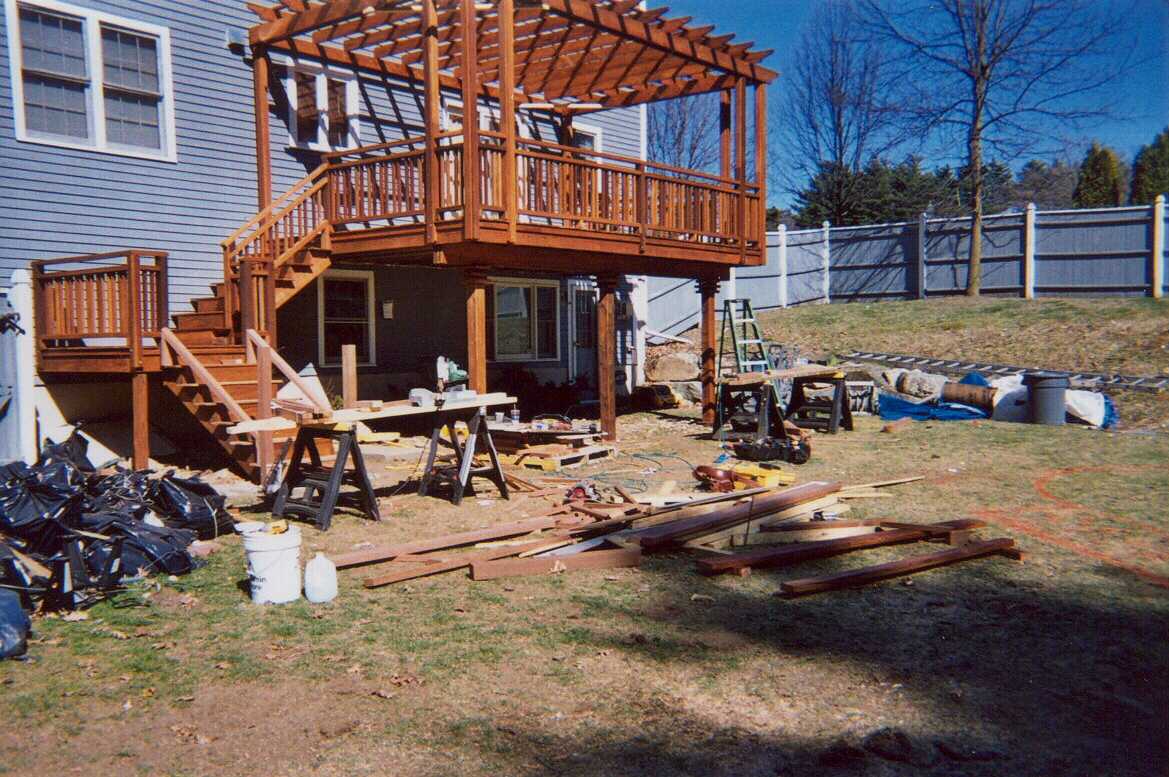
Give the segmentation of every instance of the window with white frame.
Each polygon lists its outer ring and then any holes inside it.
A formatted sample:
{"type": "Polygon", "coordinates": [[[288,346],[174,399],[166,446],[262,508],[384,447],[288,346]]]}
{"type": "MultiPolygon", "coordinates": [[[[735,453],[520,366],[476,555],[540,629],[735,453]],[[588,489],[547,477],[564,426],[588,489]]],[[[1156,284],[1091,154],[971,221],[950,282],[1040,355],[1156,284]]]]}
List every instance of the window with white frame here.
{"type": "Polygon", "coordinates": [[[560,356],[560,290],[558,281],[538,281],[523,279],[493,279],[492,291],[489,297],[488,319],[491,330],[491,358],[497,361],[529,361],[558,360],[560,356]]]}
{"type": "Polygon", "coordinates": [[[360,146],[360,89],[355,75],[314,62],[294,62],[280,58],[273,58],[274,62],[285,67],[285,87],[289,108],[288,124],[289,146],[316,151],[337,151],[360,146]]]}
{"type": "MultiPolygon", "coordinates": [[[[442,105],[441,123],[443,131],[454,131],[462,128],[465,114],[464,104],[461,100],[451,99],[444,99],[442,105]]],[[[492,132],[501,132],[501,125],[497,107],[480,105],[478,113],[479,125],[480,130],[492,132]]]]}
{"type": "Polygon", "coordinates": [[[174,127],[173,89],[171,83],[169,30],[161,27],[51,0],[5,0],[17,140],[172,161],[176,158],[174,127]]]}
{"type": "Polygon", "coordinates": [[[370,271],[328,270],[318,279],[318,327],[319,361],[324,366],[340,365],[342,345],[356,345],[358,364],[374,365],[376,353],[374,303],[375,286],[374,273],[370,271]]]}
{"type": "Polygon", "coordinates": [[[569,145],[586,150],[602,152],[602,131],[600,127],[589,125],[580,124],[573,122],[569,145]]]}

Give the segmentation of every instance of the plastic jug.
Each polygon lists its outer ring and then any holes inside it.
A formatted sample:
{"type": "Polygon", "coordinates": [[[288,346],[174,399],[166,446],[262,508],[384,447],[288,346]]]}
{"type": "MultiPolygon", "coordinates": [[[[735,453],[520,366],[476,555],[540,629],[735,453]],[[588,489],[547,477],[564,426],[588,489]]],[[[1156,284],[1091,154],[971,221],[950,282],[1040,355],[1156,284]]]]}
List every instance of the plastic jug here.
{"type": "Polygon", "coordinates": [[[336,597],[338,592],[336,568],[333,562],[319,552],[306,564],[305,573],[305,596],[310,602],[317,603],[329,602],[336,597]]]}

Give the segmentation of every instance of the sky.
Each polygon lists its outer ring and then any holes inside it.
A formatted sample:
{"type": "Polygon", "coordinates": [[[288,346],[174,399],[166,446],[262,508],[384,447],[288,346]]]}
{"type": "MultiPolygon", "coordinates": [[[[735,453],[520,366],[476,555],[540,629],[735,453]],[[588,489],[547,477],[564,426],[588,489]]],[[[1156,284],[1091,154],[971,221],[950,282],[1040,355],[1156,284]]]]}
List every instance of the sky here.
{"type": "MultiPolygon", "coordinates": [[[[1141,146],[1147,144],[1169,124],[1169,0],[1099,0],[1121,19],[1126,19],[1125,35],[1134,42],[1133,60],[1137,62],[1110,91],[1116,117],[1081,127],[1083,147],[1074,150],[1079,156],[1093,138],[1113,147],[1130,162],[1141,146]]],[[[755,40],[756,48],[776,50],[763,64],[780,72],[780,78],[769,91],[769,103],[782,105],[784,71],[792,70],[791,53],[820,0],[662,0],[670,6],[670,16],[694,16],[692,25],[715,24],[717,34],[736,33],[737,42],[755,40]]],[[[961,149],[941,148],[930,150],[926,167],[961,164],[961,149]]],[[[1024,163],[1024,159],[1009,162],[1016,169],[1024,163]]]]}

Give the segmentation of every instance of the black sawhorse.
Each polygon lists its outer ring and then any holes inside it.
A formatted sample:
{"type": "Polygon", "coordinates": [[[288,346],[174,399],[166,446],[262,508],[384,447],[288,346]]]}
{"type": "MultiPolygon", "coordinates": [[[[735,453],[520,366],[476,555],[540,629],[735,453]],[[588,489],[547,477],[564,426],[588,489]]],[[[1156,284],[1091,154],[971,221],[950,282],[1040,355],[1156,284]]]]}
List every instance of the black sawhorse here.
{"type": "Polygon", "coordinates": [[[802,428],[810,428],[834,434],[842,427],[850,432],[854,429],[844,373],[838,373],[830,377],[797,377],[793,379],[792,393],[785,417],[802,428]],[[808,384],[827,383],[833,386],[831,399],[809,398],[806,393],[808,384]]]}
{"type": "Polygon", "coordinates": [[[723,433],[723,428],[729,421],[739,438],[748,438],[758,441],[768,437],[783,441],[787,435],[783,425],[783,413],[779,406],[773,382],[765,378],[762,372],[759,381],[728,383],[720,383],[713,430],[716,437],[723,433]],[[747,419],[754,420],[755,428],[753,434],[746,431],[747,419]]]}
{"type": "Polygon", "coordinates": [[[494,483],[504,499],[510,499],[508,488],[486,420],[486,407],[466,407],[452,410],[437,408],[434,412],[434,422],[426,465],[418,493],[424,496],[436,485],[449,485],[452,490],[452,504],[459,505],[466,490],[475,493],[471,478],[482,477],[494,483]],[[434,466],[442,440],[444,429],[449,436],[447,440],[455,452],[455,464],[434,466]],[[481,467],[474,467],[474,457],[480,439],[489,456],[490,465],[481,467]],[[457,421],[464,421],[468,429],[468,435],[465,445],[460,443],[455,427],[457,421]]]}
{"type": "Polygon", "coordinates": [[[381,520],[376,498],[359,448],[356,429],[353,425],[346,424],[332,427],[301,426],[295,439],[290,467],[277,493],[272,511],[274,516],[294,515],[311,519],[322,532],[329,529],[335,508],[341,500],[360,509],[371,519],[381,520]],[[331,469],[323,466],[316,443],[317,439],[331,439],[336,447],[336,459],[331,469]],[[355,492],[340,492],[343,484],[356,488],[355,492]],[[303,488],[303,495],[293,497],[293,490],[303,488]],[[307,450],[310,461],[307,465],[302,460],[307,450]],[[346,461],[352,459],[352,469],[346,469],[346,461]]]}

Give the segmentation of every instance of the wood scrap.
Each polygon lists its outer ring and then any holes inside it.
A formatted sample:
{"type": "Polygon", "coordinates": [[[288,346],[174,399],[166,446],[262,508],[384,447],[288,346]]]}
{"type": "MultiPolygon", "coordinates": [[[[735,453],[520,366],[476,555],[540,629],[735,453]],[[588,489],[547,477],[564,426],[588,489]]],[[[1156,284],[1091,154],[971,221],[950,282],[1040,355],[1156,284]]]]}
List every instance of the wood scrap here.
{"type": "Polygon", "coordinates": [[[367,588],[373,588],[468,567],[477,562],[490,561],[517,555],[522,552],[538,548],[546,544],[546,539],[525,545],[521,545],[475,552],[464,552],[453,556],[434,564],[404,564],[396,560],[389,563],[387,572],[363,580],[363,585],[367,588]]]}
{"type": "Polygon", "coordinates": [[[596,550],[576,555],[564,557],[559,556],[477,561],[471,564],[471,579],[478,581],[510,577],[551,574],[577,570],[622,568],[639,566],[642,553],[638,550],[618,549],[616,550],[596,550]]]}
{"type": "Polygon", "coordinates": [[[779,547],[770,547],[719,558],[698,560],[698,570],[704,574],[712,575],[738,571],[744,567],[761,568],[784,566],[809,560],[829,557],[861,549],[920,541],[951,531],[985,527],[985,522],[970,518],[931,525],[888,529],[880,532],[828,540],[798,543],[779,547]]]}
{"type": "Polygon", "coordinates": [[[955,563],[960,561],[993,555],[1005,555],[1011,558],[1021,559],[1023,555],[1014,548],[1014,540],[1009,538],[995,538],[981,541],[972,541],[958,547],[938,552],[912,556],[885,563],[836,574],[785,581],[776,595],[787,597],[796,597],[821,592],[863,585],[955,563]]]}

